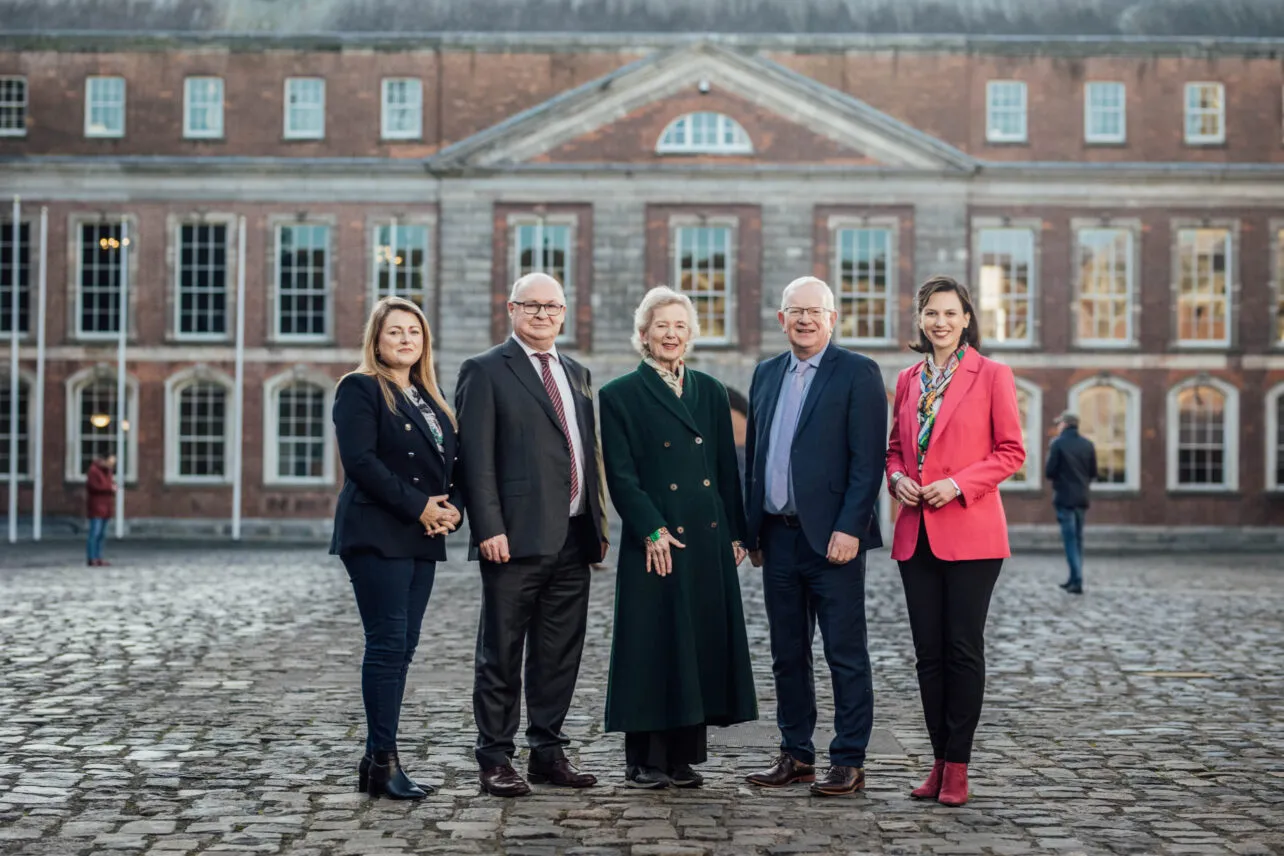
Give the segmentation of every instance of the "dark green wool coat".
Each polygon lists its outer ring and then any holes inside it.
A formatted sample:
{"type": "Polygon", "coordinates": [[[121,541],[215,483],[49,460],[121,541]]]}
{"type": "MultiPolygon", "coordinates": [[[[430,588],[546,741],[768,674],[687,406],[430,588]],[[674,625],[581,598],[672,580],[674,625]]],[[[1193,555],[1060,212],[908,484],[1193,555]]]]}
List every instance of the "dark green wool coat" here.
{"type": "Polygon", "coordinates": [[[742,604],[731,542],[744,539],[745,522],[728,398],[725,388],[715,378],[687,368],[683,398],[679,398],[650,366],[644,365],[602,387],[599,396],[606,481],[624,527],[618,557],[614,627],[605,721],[606,731],[656,731],[701,724],[722,726],[758,718],[742,604]],[[663,525],[686,549],[672,548],[674,572],[664,578],[646,571],[644,538],[663,525]]]}

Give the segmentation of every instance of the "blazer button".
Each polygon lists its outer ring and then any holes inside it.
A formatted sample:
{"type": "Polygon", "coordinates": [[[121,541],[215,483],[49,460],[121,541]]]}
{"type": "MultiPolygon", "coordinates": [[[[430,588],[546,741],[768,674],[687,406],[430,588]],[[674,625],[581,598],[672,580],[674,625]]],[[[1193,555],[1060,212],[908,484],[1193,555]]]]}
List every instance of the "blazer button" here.
{"type": "Polygon", "coordinates": [[[680,526],[679,525],[676,529],[677,534],[683,534],[684,532],[684,527],[680,526]]]}
{"type": "Polygon", "coordinates": [[[664,445],[665,448],[669,448],[671,446],[671,442],[669,441],[665,441],[663,445],[664,445]]]}
{"type": "Polygon", "coordinates": [[[408,452],[408,456],[411,458],[415,458],[415,454],[412,450],[411,452],[408,452]]]}
{"type": "Polygon", "coordinates": [[[679,487],[675,484],[671,484],[670,486],[670,490],[675,492],[678,488],[679,487]]]}
{"type": "Polygon", "coordinates": [[[704,481],[703,479],[703,484],[706,488],[707,487],[711,486],[711,482],[709,479],[705,479],[704,481]]]}
{"type": "Polygon", "coordinates": [[[703,443],[703,439],[700,437],[696,437],[694,442],[698,445],[700,445],[703,443]]]}
{"type": "Polygon", "coordinates": [[[407,431],[411,431],[412,427],[410,423],[405,423],[404,429],[407,431]]]}
{"type": "Polygon", "coordinates": [[[417,483],[421,480],[417,477],[412,477],[412,483],[417,483]]]}
{"type": "Polygon", "coordinates": [[[718,521],[715,521],[711,522],[710,527],[712,529],[716,529],[718,525],[717,522],[718,521]]]}

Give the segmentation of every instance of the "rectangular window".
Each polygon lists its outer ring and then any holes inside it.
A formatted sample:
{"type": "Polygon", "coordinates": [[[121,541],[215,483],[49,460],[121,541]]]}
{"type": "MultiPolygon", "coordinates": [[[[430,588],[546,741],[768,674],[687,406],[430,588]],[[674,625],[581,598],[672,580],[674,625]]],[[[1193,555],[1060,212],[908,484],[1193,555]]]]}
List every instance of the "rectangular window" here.
{"type": "Polygon", "coordinates": [[[890,337],[895,293],[892,251],[892,233],[889,229],[839,228],[834,233],[836,275],[831,278],[837,285],[839,339],[846,341],[885,341],[890,337]]]}
{"type": "Polygon", "coordinates": [[[78,334],[83,336],[114,335],[120,331],[122,283],[122,224],[118,223],[84,223],[80,225],[80,246],[78,256],[78,334]]]}
{"type": "Polygon", "coordinates": [[[325,337],[327,329],[328,262],[329,227],[324,225],[285,225],[278,227],[277,240],[278,245],[277,334],[279,338],[306,338],[315,340],[325,337]]]}
{"type": "Polygon", "coordinates": [[[305,482],[321,480],[325,477],[324,467],[326,445],[325,434],[326,417],[324,389],[309,383],[295,383],[279,390],[277,405],[277,480],[285,482],[305,482]]]}
{"type": "MultiPolygon", "coordinates": [[[[77,422],[79,429],[72,441],[76,456],[73,460],[79,469],[71,475],[79,479],[85,478],[91,463],[96,459],[116,454],[117,385],[115,378],[105,378],[83,384],[76,393],[79,409],[77,422]]],[[[136,474],[133,464],[128,459],[135,450],[133,438],[127,436],[126,449],[126,460],[118,462],[117,473],[126,473],[128,478],[134,478],[136,474]]],[[[133,412],[135,405],[135,391],[126,387],[126,413],[133,412]]],[[[123,429],[129,435],[130,427],[127,423],[123,429]]]]}
{"type": "Polygon", "coordinates": [[[562,283],[567,306],[559,343],[574,344],[576,332],[574,250],[574,231],[572,223],[549,221],[541,218],[534,220],[518,220],[513,226],[513,280],[535,271],[545,272],[562,283]]]}
{"type": "Polygon", "coordinates": [[[13,225],[11,221],[0,221],[0,333],[11,333],[13,329],[12,299],[15,286],[14,275],[14,262],[16,249],[18,267],[17,272],[18,308],[17,329],[21,334],[30,330],[30,223],[19,222],[17,244],[15,248],[13,225]]]}
{"type": "Polygon", "coordinates": [[[0,137],[9,136],[26,136],[26,130],[28,99],[27,81],[25,77],[15,76],[0,76],[0,137]]]}
{"type": "Polygon", "coordinates": [[[124,77],[88,77],[86,83],[85,124],[85,137],[122,137],[125,132],[125,113],[126,83],[124,77]]]}
{"type": "MultiPolygon", "coordinates": [[[[1021,423],[1023,447],[1028,448],[1029,439],[1032,433],[1030,429],[1034,409],[1033,402],[1034,396],[1029,390],[1018,384],[1016,391],[1019,418],[1021,423]]],[[[1034,486],[1034,482],[1037,478],[1037,474],[1031,475],[1033,460],[1031,456],[1027,456],[1021,468],[1010,476],[1003,485],[1013,487],[1019,486],[1029,488],[1034,486]]]]}
{"type": "Polygon", "coordinates": [[[220,480],[226,473],[226,390],[219,384],[198,381],[183,388],[179,393],[178,410],[178,476],[183,478],[220,480]]]}
{"type": "Polygon", "coordinates": [[[733,230],[730,226],[679,226],[673,232],[673,256],[674,280],[680,291],[692,300],[700,323],[702,340],[716,342],[729,342],[732,336],[733,230]]]}
{"type": "Polygon", "coordinates": [[[1178,416],[1177,481],[1179,486],[1224,486],[1226,482],[1226,462],[1227,442],[1225,427],[1225,397],[1215,389],[1189,388],[1178,393],[1178,416]]]}
{"type": "Polygon", "coordinates": [[[987,85],[987,107],[986,136],[988,142],[1025,142],[1027,138],[1027,88],[1025,83],[1020,81],[989,81],[987,85]]]}
{"type": "Polygon", "coordinates": [[[1117,228],[1089,228],[1078,230],[1076,268],[1078,280],[1078,341],[1082,344],[1126,344],[1132,342],[1132,234],[1130,230],[1117,228]]]}
{"type": "Polygon", "coordinates": [[[325,131],[325,80],[321,78],[287,78],[285,88],[285,125],[284,134],[287,139],[323,139],[325,131]]]}
{"type": "MultiPolygon", "coordinates": [[[[10,443],[15,427],[11,422],[11,377],[0,376],[0,482],[8,482],[11,467],[10,450],[10,443]]],[[[20,380],[18,385],[17,442],[17,473],[19,480],[30,477],[28,424],[30,390],[27,385],[20,380]]]]}
{"type": "Polygon", "coordinates": [[[1207,229],[1179,229],[1178,234],[1178,255],[1177,338],[1181,344],[1230,344],[1230,306],[1231,234],[1228,229],[1211,228],[1207,229]]]}
{"type": "Polygon", "coordinates": [[[228,268],[227,225],[190,223],[179,225],[177,277],[176,290],[177,334],[185,338],[223,338],[227,331],[228,268]]]}
{"type": "Polygon", "coordinates": [[[418,79],[408,78],[398,78],[382,80],[382,138],[387,139],[420,139],[422,135],[422,84],[418,79]]]}
{"type": "Polygon", "coordinates": [[[1225,142],[1225,108],[1223,83],[1200,82],[1185,84],[1185,139],[1188,144],[1216,144],[1225,142]]]}
{"type": "Polygon", "coordinates": [[[223,134],[224,94],[224,81],[218,77],[188,77],[185,82],[184,138],[221,138],[223,134]]]}
{"type": "Polygon", "coordinates": [[[1023,228],[987,228],[980,231],[978,243],[981,328],[984,342],[996,344],[1029,345],[1033,342],[1034,267],[1034,236],[1032,230],[1023,228]]]}
{"type": "Polygon", "coordinates": [[[376,289],[375,300],[391,294],[404,297],[425,308],[428,277],[429,240],[429,226],[420,224],[389,224],[376,226],[374,263],[376,289]]]}
{"type": "Polygon", "coordinates": [[[1125,84],[1116,82],[1090,82],[1085,84],[1084,96],[1085,108],[1085,141],[1091,143],[1123,143],[1126,138],[1126,125],[1125,84]]]}

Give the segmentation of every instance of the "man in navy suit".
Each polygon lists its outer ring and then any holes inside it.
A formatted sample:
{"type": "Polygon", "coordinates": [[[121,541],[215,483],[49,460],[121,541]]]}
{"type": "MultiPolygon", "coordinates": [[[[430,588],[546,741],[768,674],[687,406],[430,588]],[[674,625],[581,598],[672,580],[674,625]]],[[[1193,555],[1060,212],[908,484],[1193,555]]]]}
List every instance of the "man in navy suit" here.
{"type": "Polygon", "coordinates": [[[785,287],[778,318],[791,350],[757,365],[751,383],[746,445],[746,507],[752,564],[763,567],[765,604],[769,621],[781,751],[770,768],[746,777],[750,783],[770,788],[810,781],[813,795],[849,794],[864,788],[864,757],[872,729],[873,695],[864,606],[866,551],[883,546],[876,511],[886,453],[887,397],[879,366],[872,360],[830,343],[837,316],[832,290],[820,279],[804,276],[785,287]],[[811,651],[815,626],[819,623],[835,696],[835,736],[829,747],[830,768],[821,781],[816,781],[813,736],[817,715],[811,651]]]}

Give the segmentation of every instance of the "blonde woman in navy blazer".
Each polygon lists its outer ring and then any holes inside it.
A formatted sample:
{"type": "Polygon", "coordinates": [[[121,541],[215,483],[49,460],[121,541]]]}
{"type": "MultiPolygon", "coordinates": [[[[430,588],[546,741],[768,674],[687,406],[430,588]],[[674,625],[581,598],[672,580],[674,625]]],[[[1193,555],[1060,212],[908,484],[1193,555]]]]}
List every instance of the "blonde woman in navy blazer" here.
{"type": "Polygon", "coordinates": [[[366,752],[359,766],[359,790],[396,799],[423,799],[434,788],[411,781],[400,766],[396,735],[407,672],[415,650],[434,579],[436,562],[446,559],[444,536],[461,523],[460,502],[452,481],[457,443],[455,419],[436,382],[428,323],[420,307],[400,297],[386,297],[376,304],[365,328],[362,364],[339,381],[332,415],[346,480],[338,499],[330,553],[340,555],[350,577],[365,633],[362,692],[367,722],[366,752]]]}

